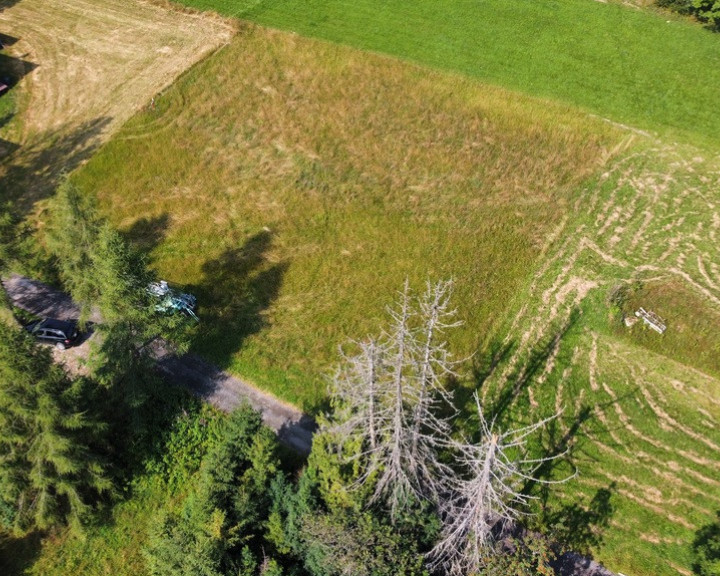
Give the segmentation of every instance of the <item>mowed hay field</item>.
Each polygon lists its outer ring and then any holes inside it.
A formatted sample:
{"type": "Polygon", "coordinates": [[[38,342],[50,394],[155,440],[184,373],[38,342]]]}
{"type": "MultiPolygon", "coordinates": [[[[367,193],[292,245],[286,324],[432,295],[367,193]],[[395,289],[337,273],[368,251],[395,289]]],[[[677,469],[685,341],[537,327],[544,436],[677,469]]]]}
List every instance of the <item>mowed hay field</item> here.
{"type": "Polygon", "coordinates": [[[406,276],[418,291],[427,279],[455,278],[458,313],[466,324],[454,334],[452,345],[459,357],[475,352],[507,313],[508,306],[547,245],[555,223],[565,215],[578,184],[601,167],[622,137],[607,125],[549,103],[527,99],[456,77],[436,74],[388,59],[288,34],[247,26],[221,52],[192,69],[156,100],[158,106],[133,118],[73,179],[85,190],[97,194],[105,212],[119,228],[148,249],[159,275],[198,294],[201,318],[194,349],[234,372],[249,378],[309,411],[325,397],[326,377],[338,356],[338,345],[381,329],[386,305],[392,303],[406,276]]]}
{"type": "Polygon", "coordinates": [[[18,102],[0,120],[0,138],[8,141],[0,150],[1,199],[17,201],[26,207],[51,192],[61,171],[71,170],[85,159],[132,115],[149,104],[153,95],[170,84],[182,71],[229,39],[233,32],[232,24],[214,15],[185,12],[142,0],[111,1],[107,0],[23,0],[18,2],[0,1],[0,28],[8,43],[3,52],[9,75],[18,81],[7,96],[18,102]]]}
{"type": "Polygon", "coordinates": [[[573,218],[563,223],[559,241],[548,253],[526,291],[519,293],[517,310],[501,332],[507,336],[495,344],[494,366],[483,370],[482,393],[486,407],[506,418],[519,417],[534,420],[563,409],[563,416],[548,432],[545,445],[571,449],[570,459],[579,477],[553,491],[541,514],[545,525],[563,535],[577,549],[588,549],[611,568],[626,574],[691,574],[693,542],[698,531],[712,522],[720,505],[718,450],[720,446],[720,336],[716,328],[720,313],[720,275],[717,236],[720,231],[720,164],[715,156],[696,149],[642,145],[617,160],[578,199],[573,218]],[[641,305],[663,317],[668,329],[662,336],[639,323],[629,328],[623,324],[641,305]]]}

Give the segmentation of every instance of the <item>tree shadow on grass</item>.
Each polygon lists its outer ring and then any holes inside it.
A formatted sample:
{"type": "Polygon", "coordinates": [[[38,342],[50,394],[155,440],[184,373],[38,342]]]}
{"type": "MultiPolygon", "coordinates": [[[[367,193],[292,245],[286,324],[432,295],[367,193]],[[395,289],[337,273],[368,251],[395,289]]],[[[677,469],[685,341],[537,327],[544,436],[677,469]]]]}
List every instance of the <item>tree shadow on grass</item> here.
{"type": "Polygon", "coordinates": [[[441,405],[440,415],[444,417],[452,417],[457,414],[463,419],[473,421],[476,413],[475,394],[482,397],[482,391],[490,378],[501,365],[511,357],[515,347],[515,340],[506,342],[496,339],[489,344],[487,353],[473,355],[472,376],[467,383],[453,375],[448,376],[445,389],[452,390],[453,406],[447,406],[441,405]]]}
{"type": "MultiPolygon", "coordinates": [[[[4,53],[0,53],[0,81],[5,84],[11,89],[25,76],[37,68],[37,64],[24,59],[25,56],[17,57],[4,53]]],[[[16,43],[18,39],[6,34],[0,34],[0,41],[5,46],[9,46],[16,43]]]]}
{"type": "MultiPolygon", "coordinates": [[[[10,123],[14,115],[11,113],[7,113],[0,118],[0,130],[10,123]]],[[[7,154],[0,150],[0,160],[7,154]]],[[[14,143],[9,143],[15,146],[14,147],[13,150],[19,147],[19,145],[14,143]]]]}
{"type": "Polygon", "coordinates": [[[164,240],[170,223],[170,215],[166,212],[158,216],[150,217],[142,217],[138,219],[128,228],[121,232],[124,237],[144,253],[149,254],[164,240]]]}
{"type": "Polygon", "coordinates": [[[44,199],[52,194],[64,174],[72,171],[89,158],[101,143],[101,135],[112,119],[108,117],[101,117],[74,127],[64,126],[35,138],[29,143],[18,148],[6,157],[0,159],[0,178],[3,184],[1,201],[12,201],[18,215],[23,216],[29,213],[37,201],[44,199]]]}
{"type": "Polygon", "coordinates": [[[486,354],[473,356],[473,380],[476,390],[481,390],[488,380],[495,372],[497,368],[509,359],[515,349],[515,340],[504,341],[497,339],[491,342],[486,354]]]}
{"type": "MultiPolygon", "coordinates": [[[[35,63],[11,56],[5,53],[0,53],[0,84],[5,84],[7,88],[4,92],[0,93],[0,99],[8,98],[8,95],[23,77],[37,67],[35,63]]],[[[4,164],[6,159],[10,158],[20,147],[19,143],[0,138],[0,165],[4,164]]],[[[11,110],[4,113],[0,119],[0,130],[10,123],[15,115],[14,111],[11,110]]],[[[0,43],[4,46],[11,46],[17,42],[17,38],[11,36],[7,34],[0,33],[0,43]]],[[[3,173],[0,169],[0,179],[3,173]]],[[[4,183],[2,189],[7,188],[4,183]]],[[[7,200],[7,198],[0,198],[0,200],[7,200]]],[[[1,99],[0,104],[4,104],[1,99]]]]}
{"type": "Polygon", "coordinates": [[[591,436],[596,438],[609,431],[606,424],[596,418],[596,409],[603,410],[622,400],[625,396],[616,400],[590,405],[586,404],[577,406],[574,414],[568,417],[561,415],[549,421],[543,429],[541,458],[546,458],[536,469],[532,476],[538,480],[528,480],[523,488],[523,493],[532,494],[539,499],[542,510],[540,524],[550,530],[553,540],[561,544],[562,548],[572,551],[567,558],[579,554],[592,559],[592,550],[602,544],[605,532],[615,511],[611,498],[616,492],[616,482],[611,482],[605,487],[599,488],[587,503],[578,499],[568,504],[559,504],[551,498],[556,482],[567,480],[571,482],[578,469],[578,460],[593,461],[598,465],[597,458],[585,450],[586,442],[591,436]]]}
{"type": "MultiPolygon", "coordinates": [[[[0,162],[3,157],[11,155],[19,149],[20,145],[11,141],[0,138],[0,162]]],[[[5,119],[5,118],[0,119],[0,120],[0,128],[5,119]]]]}
{"type": "Polygon", "coordinates": [[[710,576],[720,573],[720,510],[717,510],[715,521],[702,527],[695,533],[695,537],[692,544],[694,555],[694,559],[692,567],[694,573],[700,576],[710,576]]]}
{"type": "MultiPolygon", "coordinates": [[[[18,40],[18,38],[3,32],[0,32],[0,43],[4,47],[11,46],[15,44],[18,40]]],[[[0,0],[0,12],[2,12],[4,8],[9,7],[10,2],[7,0],[0,0]]]]}
{"type": "MultiPolygon", "coordinates": [[[[599,439],[606,445],[611,445],[612,433],[607,422],[603,422],[595,416],[603,410],[634,396],[629,392],[619,397],[606,402],[581,405],[577,406],[574,414],[568,418],[561,415],[547,423],[543,431],[541,458],[550,458],[541,463],[533,475],[538,481],[527,481],[522,491],[527,494],[533,493],[539,498],[542,509],[541,523],[552,531],[553,539],[559,542],[566,548],[587,557],[592,558],[592,550],[602,544],[605,532],[615,511],[611,498],[617,492],[616,482],[610,482],[607,487],[599,488],[587,504],[579,501],[560,505],[551,501],[553,482],[566,478],[578,470],[577,462],[581,459],[600,465],[596,457],[584,449],[591,437],[599,439]]],[[[618,431],[625,427],[619,421],[615,427],[618,431]]]]}
{"type": "Polygon", "coordinates": [[[32,565],[38,556],[41,550],[42,533],[34,532],[21,538],[14,538],[0,539],[0,574],[7,576],[18,576],[25,573],[32,565]]]}
{"type": "Polygon", "coordinates": [[[201,323],[190,349],[212,359],[220,368],[228,368],[233,356],[241,347],[246,338],[269,326],[266,311],[278,295],[288,266],[287,262],[272,263],[267,255],[272,243],[272,233],[263,231],[249,238],[241,248],[226,249],[218,258],[207,261],[203,266],[204,279],[202,283],[190,288],[198,297],[201,323]]]}
{"type": "Polygon", "coordinates": [[[4,11],[6,9],[10,8],[19,2],[21,0],[0,0],[0,12],[4,11]]]}
{"type": "Polygon", "coordinates": [[[592,549],[598,547],[603,541],[605,531],[608,527],[615,510],[612,500],[617,488],[615,482],[610,482],[607,487],[599,488],[587,504],[579,501],[564,505],[552,511],[546,511],[543,515],[543,523],[550,528],[554,540],[558,541],[571,550],[584,556],[592,558],[592,549]]]}
{"type": "MultiPolygon", "coordinates": [[[[484,399],[483,411],[488,420],[494,420],[501,428],[513,424],[514,416],[512,408],[538,375],[546,368],[560,342],[576,323],[580,313],[578,309],[574,309],[566,321],[552,332],[550,336],[539,342],[530,351],[525,360],[520,362],[508,373],[499,389],[488,391],[484,399]]],[[[474,370],[474,377],[476,385],[476,390],[480,390],[492,374],[511,357],[514,350],[514,342],[495,344],[491,351],[490,361],[476,363],[474,370]]],[[[469,408],[467,398],[462,405],[465,409],[469,408]]]]}

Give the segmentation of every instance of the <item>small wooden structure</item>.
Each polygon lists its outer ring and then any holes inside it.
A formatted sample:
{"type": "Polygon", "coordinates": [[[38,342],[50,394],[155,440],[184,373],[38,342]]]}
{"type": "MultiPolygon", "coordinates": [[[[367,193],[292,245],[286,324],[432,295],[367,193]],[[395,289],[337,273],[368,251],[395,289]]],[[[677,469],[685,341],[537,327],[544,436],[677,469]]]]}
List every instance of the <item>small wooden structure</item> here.
{"type": "Polygon", "coordinates": [[[643,319],[644,323],[657,332],[663,334],[667,327],[662,319],[658,315],[651,311],[647,311],[641,307],[635,312],[635,316],[643,319]]]}

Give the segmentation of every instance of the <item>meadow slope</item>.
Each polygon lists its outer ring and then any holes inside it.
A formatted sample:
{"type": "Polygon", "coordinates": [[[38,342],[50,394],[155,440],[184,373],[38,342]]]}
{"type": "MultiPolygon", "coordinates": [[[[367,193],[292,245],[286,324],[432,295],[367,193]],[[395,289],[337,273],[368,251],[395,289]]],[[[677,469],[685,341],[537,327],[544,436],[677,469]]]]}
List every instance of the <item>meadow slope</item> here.
{"type": "Polygon", "coordinates": [[[594,554],[613,569],[643,575],[689,573],[693,533],[712,519],[720,494],[714,475],[720,366],[714,319],[720,317],[720,300],[715,235],[720,224],[715,197],[719,177],[712,155],[621,132],[571,109],[326,43],[246,25],[228,47],[187,73],[157,100],[157,108],[137,115],[74,179],[82,188],[96,192],[109,218],[149,252],[160,274],[198,294],[202,306],[195,350],[311,411],[323,403],[326,378],[344,341],[379,329],[386,306],[406,276],[419,288],[426,278],[455,277],[458,312],[466,324],[452,336],[451,346],[458,356],[476,353],[457,390],[461,402],[479,386],[487,407],[507,422],[539,417],[564,408],[563,419],[545,440],[573,448],[571,463],[580,472],[576,481],[543,495],[542,520],[577,549],[594,554]],[[665,317],[670,327],[662,338],[640,326],[624,329],[621,318],[642,304],[665,317]]]}
{"type": "Polygon", "coordinates": [[[562,107],[517,96],[453,76],[444,76],[388,59],[282,33],[247,26],[221,53],[197,66],[157,100],[157,108],[137,115],[74,179],[83,189],[96,192],[111,221],[147,249],[160,275],[197,293],[202,321],[194,348],[223,367],[250,377],[282,397],[311,409],[325,397],[325,379],[342,343],[379,329],[385,309],[407,276],[419,290],[427,278],[455,277],[457,288],[456,300],[465,323],[453,342],[459,357],[474,352],[503,317],[509,302],[545,249],[554,220],[570,209],[569,197],[581,181],[603,165],[621,138],[611,127],[562,107]]]}
{"type": "Polygon", "coordinates": [[[561,239],[549,253],[527,291],[518,294],[516,315],[506,324],[506,339],[495,343],[492,367],[480,370],[485,405],[531,419],[563,409],[562,423],[549,436],[550,445],[570,446],[579,478],[563,487],[564,496],[543,511],[546,521],[559,530],[568,530],[565,508],[572,510],[582,502],[588,511],[604,500],[604,518],[586,516],[608,527],[595,535],[587,533],[584,543],[612,568],[630,574],[690,574],[694,533],[711,521],[720,505],[717,453],[720,446],[720,341],[716,328],[720,315],[720,257],[716,241],[720,228],[720,166],[713,155],[705,156],[696,149],[643,146],[615,163],[577,199],[575,218],[562,222],[561,239]],[[661,336],[639,322],[629,329],[623,323],[640,305],[664,317],[668,330],[661,336]]]}

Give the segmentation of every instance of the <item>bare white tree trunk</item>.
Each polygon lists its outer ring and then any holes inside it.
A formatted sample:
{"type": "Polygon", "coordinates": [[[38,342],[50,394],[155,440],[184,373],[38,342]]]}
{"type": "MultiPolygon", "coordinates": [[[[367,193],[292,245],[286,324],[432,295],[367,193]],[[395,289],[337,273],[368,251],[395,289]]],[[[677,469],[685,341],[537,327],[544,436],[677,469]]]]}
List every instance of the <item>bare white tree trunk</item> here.
{"type": "Polygon", "coordinates": [[[410,327],[411,316],[409,283],[406,279],[402,294],[399,309],[389,311],[393,322],[389,345],[393,359],[391,368],[392,374],[391,387],[388,391],[389,401],[393,416],[386,433],[387,440],[384,449],[385,453],[374,493],[373,500],[384,498],[390,508],[391,516],[395,517],[398,510],[411,496],[419,496],[416,483],[408,474],[408,467],[405,461],[408,439],[408,431],[406,423],[406,411],[409,398],[413,391],[410,386],[406,386],[408,358],[408,348],[412,348],[413,333],[410,327]]]}
{"type": "Polygon", "coordinates": [[[378,381],[379,349],[375,341],[370,341],[367,352],[369,359],[369,373],[367,378],[368,384],[368,424],[369,446],[371,452],[374,453],[377,449],[377,403],[378,381]]]}
{"type": "MultiPolygon", "coordinates": [[[[424,296],[419,300],[419,315],[423,322],[418,338],[420,346],[415,355],[419,360],[416,370],[418,398],[412,414],[412,423],[410,457],[410,463],[417,468],[416,474],[433,488],[432,473],[425,465],[428,453],[435,452],[450,434],[448,420],[437,418],[438,404],[443,403],[447,406],[452,406],[452,397],[444,387],[444,379],[454,374],[453,367],[458,362],[453,362],[447,349],[445,341],[437,342],[437,337],[447,329],[459,326],[461,322],[453,320],[457,311],[450,308],[450,299],[452,291],[452,281],[439,281],[433,285],[428,281],[424,296]]],[[[434,463],[432,457],[429,462],[434,463]]]]}
{"type": "Polygon", "coordinates": [[[453,475],[445,480],[450,492],[441,506],[443,528],[440,539],[429,555],[432,567],[453,576],[464,576],[477,573],[482,567],[485,559],[494,551],[493,530],[517,519],[524,514],[533,497],[521,491],[521,486],[530,481],[541,483],[555,483],[568,481],[570,477],[557,481],[540,480],[532,476],[543,463],[562,457],[561,453],[539,458],[528,458],[526,446],[528,437],[544,426],[557,415],[528,426],[501,432],[493,431],[493,424],[487,422],[482,412],[479,399],[475,396],[481,431],[481,440],[477,443],[457,443],[454,447],[458,466],[453,475]]]}
{"type": "Polygon", "coordinates": [[[348,355],[342,352],[344,363],[334,376],[330,389],[331,401],[334,410],[333,421],[331,427],[342,438],[366,437],[370,454],[378,450],[378,430],[382,428],[382,422],[388,410],[383,408],[381,397],[382,385],[379,380],[383,372],[383,359],[386,353],[381,343],[372,338],[365,341],[354,343],[360,352],[355,355],[348,355]]]}
{"type": "Polygon", "coordinates": [[[385,501],[393,518],[410,500],[433,499],[437,496],[436,479],[443,475],[437,472],[444,468],[438,457],[438,450],[449,445],[450,426],[447,418],[438,417],[436,408],[440,402],[450,403],[450,395],[444,390],[442,379],[453,373],[453,366],[445,342],[437,343],[436,338],[446,329],[460,324],[451,320],[455,313],[449,306],[451,282],[429,283],[424,296],[414,301],[407,280],[396,308],[389,310],[391,321],[389,329],[378,339],[357,343],[360,353],[355,356],[344,355],[343,368],[336,374],[331,391],[335,410],[333,427],[340,437],[362,437],[365,447],[362,453],[346,456],[363,459],[364,470],[359,479],[360,484],[374,481],[372,501],[385,501]]]}
{"type": "Polygon", "coordinates": [[[540,466],[563,455],[557,454],[535,459],[528,457],[526,444],[529,437],[557,415],[529,426],[498,432],[484,417],[477,394],[475,398],[480,428],[480,439],[477,443],[452,441],[449,418],[439,416],[439,409],[444,402],[451,406],[451,395],[443,388],[444,380],[454,373],[455,363],[441,337],[444,331],[459,325],[450,306],[451,281],[429,283],[423,297],[413,301],[407,280],[396,308],[390,310],[391,327],[378,338],[356,343],[359,352],[355,355],[343,354],[343,365],[336,375],[331,390],[334,415],[328,426],[340,444],[350,439],[349,445],[363,447],[344,457],[361,465],[356,484],[369,486],[372,491],[371,501],[383,501],[393,520],[412,499],[430,500],[438,504],[443,524],[441,537],[429,555],[431,567],[453,576],[476,574],[494,548],[493,535],[495,527],[515,521],[524,513],[532,497],[521,489],[528,482],[550,483],[532,477],[540,466]],[[452,466],[442,463],[441,454],[447,457],[452,466]]]}

